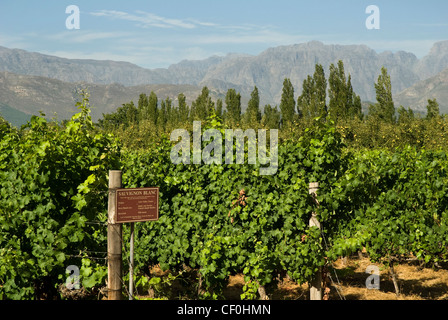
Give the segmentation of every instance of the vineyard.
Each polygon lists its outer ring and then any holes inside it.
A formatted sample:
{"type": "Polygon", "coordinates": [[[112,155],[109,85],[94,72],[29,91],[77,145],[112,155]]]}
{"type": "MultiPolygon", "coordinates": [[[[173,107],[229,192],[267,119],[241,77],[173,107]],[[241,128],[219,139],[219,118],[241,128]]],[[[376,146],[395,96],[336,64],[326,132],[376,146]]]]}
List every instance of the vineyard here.
{"type": "MultiPolygon", "coordinates": [[[[191,299],[221,299],[230,277],[242,275],[244,283],[240,299],[256,299],[260,297],[259,289],[286,278],[299,285],[309,283],[318,269],[330,267],[335,261],[363,250],[373,263],[393,268],[397,263],[411,259],[434,268],[445,268],[448,261],[448,157],[444,151],[433,151],[409,146],[393,150],[379,149],[349,149],[333,121],[316,118],[298,139],[284,139],[278,146],[278,169],[275,175],[260,176],[260,164],[224,164],[220,165],[172,164],[170,154],[173,143],[165,136],[145,150],[131,150],[124,147],[118,137],[95,128],[85,99],[78,104],[80,112],[62,124],[49,121],[41,116],[33,116],[28,125],[19,130],[3,123],[0,128],[0,299],[41,299],[60,298],[67,279],[66,268],[71,265],[79,266],[82,286],[88,297],[96,299],[107,294],[106,224],[107,220],[108,171],[114,169],[123,170],[123,188],[158,186],[160,194],[159,221],[136,223],[135,260],[135,286],[138,292],[154,292],[176,280],[186,284],[191,299]],[[309,182],[319,182],[317,198],[313,199],[308,190],[309,182]],[[311,212],[315,213],[323,228],[309,227],[311,212]],[[156,276],[150,270],[160,268],[164,275],[156,276]]],[[[127,283],[129,228],[124,224],[123,232],[124,283],[127,283]]],[[[224,125],[216,118],[209,118],[202,129],[213,128],[224,132],[224,125]]]]}

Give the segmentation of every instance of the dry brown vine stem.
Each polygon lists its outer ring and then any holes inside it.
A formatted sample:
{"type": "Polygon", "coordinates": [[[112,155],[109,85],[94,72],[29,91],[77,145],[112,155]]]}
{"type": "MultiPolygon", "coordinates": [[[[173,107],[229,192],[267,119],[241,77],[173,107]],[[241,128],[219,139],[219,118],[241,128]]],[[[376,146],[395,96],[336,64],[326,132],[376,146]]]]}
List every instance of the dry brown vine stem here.
{"type": "Polygon", "coordinates": [[[244,189],[241,189],[239,192],[239,196],[237,200],[232,201],[232,207],[228,214],[228,217],[230,217],[231,224],[232,223],[234,222],[234,218],[229,216],[231,216],[231,211],[238,205],[243,207],[247,205],[246,204],[247,197],[244,189]]]}
{"type": "Polygon", "coordinates": [[[323,301],[324,300],[329,300],[329,298],[330,288],[328,287],[326,287],[324,291],[323,301]]]}
{"type": "MultiPolygon", "coordinates": [[[[329,300],[329,295],[331,290],[330,287],[330,280],[328,274],[329,273],[327,265],[325,265],[322,269],[322,287],[324,288],[324,292],[322,300],[329,300]]],[[[326,260],[327,260],[326,256],[325,259],[326,260]]]]}

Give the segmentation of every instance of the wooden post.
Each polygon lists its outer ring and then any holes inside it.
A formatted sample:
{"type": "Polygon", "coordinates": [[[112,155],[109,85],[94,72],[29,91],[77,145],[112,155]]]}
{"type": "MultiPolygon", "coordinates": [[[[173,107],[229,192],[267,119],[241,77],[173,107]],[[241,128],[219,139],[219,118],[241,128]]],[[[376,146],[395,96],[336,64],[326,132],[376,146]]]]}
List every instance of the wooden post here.
{"type": "Polygon", "coordinates": [[[122,226],[120,223],[116,223],[116,189],[121,188],[122,182],[122,174],[120,170],[109,170],[109,186],[108,209],[107,247],[108,269],[108,300],[122,300],[122,226]]]}
{"type": "Polygon", "coordinates": [[[134,286],[133,279],[134,259],[134,222],[131,222],[130,225],[130,255],[129,274],[129,300],[133,300],[133,294],[134,286]]]}
{"type": "MultiPolygon", "coordinates": [[[[320,267],[319,268],[319,269],[313,278],[310,284],[311,284],[310,293],[310,300],[322,300],[322,271],[320,267]]],[[[317,203],[316,197],[317,197],[318,184],[319,183],[315,182],[309,184],[309,194],[311,194],[317,203]]],[[[321,227],[320,223],[317,219],[316,214],[314,211],[309,221],[309,225],[310,227],[315,226],[321,229],[321,227]]]]}

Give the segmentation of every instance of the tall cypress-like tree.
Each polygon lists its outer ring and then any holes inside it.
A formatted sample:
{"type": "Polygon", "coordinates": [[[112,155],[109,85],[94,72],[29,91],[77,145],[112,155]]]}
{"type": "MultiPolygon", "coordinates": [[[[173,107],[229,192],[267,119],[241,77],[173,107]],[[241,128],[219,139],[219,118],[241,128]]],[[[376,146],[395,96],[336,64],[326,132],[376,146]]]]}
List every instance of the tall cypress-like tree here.
{"type": "Polygon", "coordinates": [[[238,92],[237,94],[235,89],[228,89],[225,99],[226,107],[227,111],[226,122],[227,122],[232,125],[236,125],[240,123],[241,117],[241,96],[238,92]]]}
{"type": "Polygon", "coordinates": [[[362,118],[362,107],[361,100],[360,96],[355,93],[352,86],[351,81],[351,76],[349,73],[346,86],[347,90],[347,114],[348,118],[352,119],[356,117],[357,118],[362,118]]]}
{"type": "Polygon", "coordinates": [[[377,102],[369,107],[369,116],[373,116],[378,118],[380,120],[391,123],[395,123],[395,109],[392,94],[391,82],[390,77],[387,72],[387,69],[383,66],[381,69],[381,73],[378,78],[377,83],[375,83],[376,96],[377,102]]]}
{"type": "Polygon", "coordinates": [[[315,117],[314,109],[312,105],[314,101],[314,95],[313,97],[314,89],[314,80],[309,74],[302,84],[302,94],[298,97],[297,104],[297,110],[301,118],[309,119],[315,117]]]}
{"type": "Polygon", "coordinates": [[[342,60],[339,60],[337,66],[333,64],[330,65],[329,86],[329,110],[330,116],[333,120],[344,119],[347,117],[347,108],[346,110],[347,94],[346,79],[345,75],[344,66],[342,60]]]}
{"type": "Polygon", "coordinates": [[[194,102],[193,100],[192,107],[192,114],[193,120],[205,120],[211,112],[212,109],[214,109],[214,103],[211,98],[209,94],[210,94],[208,87],[204,86],[200,94],[194,102]]]}
{"type": "Polygon", "coordinates": [[[258,125],[261,119],[261,114],[259,105],[260,103],[259,92],[257,87],[255,85],[254,89],[251,94],[251,97],[248,103],[248,107],[245,115],[246,121],[248,125],[258,125]]]}
{"type": "Polygon", "coordinates": [[[142,93],[141,93],[139,97],[138,104],[138,120],[145,120],[149,118],[148,100],[148,96],[146,94],[142,93]]]}
{"type": "Polygon", "coordinates": [[[428,119],[437,118],[435,117],[439,116],[439,105],[436,99],[435,98],[433,99],[428,99],[427,112],[426,118],[428,119]]]}
{"type": "Polygon", "coordinates": [[[125,111],[125,115],[126,121],[125,121],[128,125],[134,123],[138,122],[138,110],[135,106],[132,100],[131,102],[127,104],[123,104],[123,107],[125,111]]]}
{"type": "Polygon", "coordinates": [[[223,103],[222,99],[217,99],[216,104],[216,115],[221,118],[223,117],[223,103]]]}
{"type": "Polygon", "coordinates": [[[317,114],[321,115],[325,115],[327,112],[326,99],[327,83],[323,66],[319,64],[315,64],[315,71],[313,76],[314,84],[314,89],[316,100],[316,104],[315,109],[317,114]]]}
{"type": "Polygon", "coordinates": [[[165,100],[166,110],[166,128],[167,128],[171,129],[174,124],[177,123],[177,113],[174,107],[173,107],[171,98],[167,97],[165,100]]]}
{"type": "Polygon", "coordinates": [[[148,115],[147,119],[149,119],[152,125],[155,126],[157,125],[158,115],[158,99],[156,94],[152,91],[151,92],[148,98],[148,115]]]}
{"type": "Polygon", "coordinates": [[[297,106],[298,112],[304,119],[311,119],[317,117],[326,115],[327,110],[326,103],[326,90],[327,84],[323,67],[319,64],[315,64],[315,71],[312,78],[309,74],[303,82],[302,89],[302,93],[299,97],[297,102],[297,106]]]}
{"type": "Polygon", "coordinates": [[[167,121],[168,120],[167,107],[166,102],[167,101],[163,100],[161,102],[161,107],[159,112],[158,123],[158,127],[163,131],[165,130],[167,121]]]}
{"type": "Polygon", "coordinates": [[[179,119],[179,123],[182,124],[186,123],[188,121],[189,113],[188,107],[186,101],[186,96],[182,93],[181,92],[178,96],[178,107],[179,119]]]}
{"type": "Polygon", "coordinates": [[[282,93],[280,105],[281,117],[282,125],[284,126],[292,123],[294,119],[295,111],[295,107],[294,88],[289,78],[284,78],[282,93]]]}
{"type": "Polygon", "coordinates": [[[281,113],[280,112],[277,108],[277,106],[273,107],[269,104],[264,107],[264,110],[261,122],[264,127],[270,129],[279,129],[281,113]]]}
{"type": "Polygon", "coordinates": [[[329,84],[329,113],[331,118],[336,121],[340,119],[352,119],[356,117],[360,118],[362,117],[361,100],[359,96],[354,93],[351,81],[351,75],[349,74],[347,80],[345,73],[343,61],[339,59],[337,66],[333,64],[330,65],[330,73],[328,82],[329,84]]]}
{"type": "Polygon", "coordinates": [[[415,118],[413,110],[410,108],[409,108],[406,110],[401,104],[397,111],[398,115],[398,119],[397,120],[400,125],[407,124],[409,124],[415,118]]]}

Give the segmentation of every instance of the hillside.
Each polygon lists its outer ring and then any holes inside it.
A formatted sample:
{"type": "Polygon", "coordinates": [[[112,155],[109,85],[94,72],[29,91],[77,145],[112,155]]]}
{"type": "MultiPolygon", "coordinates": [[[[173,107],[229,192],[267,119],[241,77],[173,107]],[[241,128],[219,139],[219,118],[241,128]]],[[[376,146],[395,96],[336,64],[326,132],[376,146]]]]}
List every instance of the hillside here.
{"type": "Polygon", "coordinates": [[[14,126],[19,127],[24,124],[30,119],[30,115],[20,111],[7,105],[2,103],[1,105],[0,103],[0,115],[10,123],[14,126]]]}
{"type": "Polygon", "coordinates": [[[55,111],[59,118],[65,118],[74,113],[75,89],[88,85],[90,92],[94,119],[101,117],[102,113],[111,112],[124,103],[132,100],[137,101],[140,93],[149,93],[153,89],[161,99],[168,97],[174,100],[180,92],[184,93],[190,103],[198,96],[203,86],[208,86],[214,96],[223,98],[229,88],[235,88],[242,96],[244,110],[246,102],[255,85],[259,89],[262,106],[269,103],[273,105],[279,104],[284,78],[290,78],[295,89],[296,98],[301,92],[301,85],[306,76],[313,73],[315,64],[322,64],[328,78],[330,64],[343,59],[346,75],[351,74],[353,88],[363,101],[376,101],[374,86],[382,66],[386,67],[391,77],[393,93],[397,106],[402,105],[423,112],[428,98],[437,98],[442,112],[448,112],[448,105],[446,97],[446,68],[448,68],[448,41],[436,42],[426,57],[419,59],[412,53],[401,51],[395,53],[387,52],[378,53],[364,45],[327,45],[317,41],[312,41],[307,43],[270,48],[255,56],[234,53],[223,56],[215,56],[202,60],[184,60],[165,69],[146,69],[127,62],[73,59],[68,59],[17,49],[0,48],[0,104],[12,108],[23,114],[37,114],[40,109],[51,117],[55,111]]]}
{"type": "Polygon", "coordinates": [[[225,57],[214,56],[204,60],[196,61],[185,60],[166,69],[161,68],[157,69],[146,69],[128,62],[104,60],[80,59],[70,59],[37,53],[19,49],[10,49],[0,46],[0,71],[6,71],[22,75],[28,75],[39,76],[56,79],[66,82],[83,82],[99,84],[108,84],[117,83],[126,86],[133,86],[145,84],[198,84],[203,78],[209,68],[237,55],[230,54],[225,57]]]}
{"type": "Polygon", "coordinates": [[[322,64],[328,77],[330,63],[336,64],[338,60],[343,60],[346,74],[350,73],[352,77],[352,84],[355,91],[361,96],[362,100],[375,100],[374,84],[383,65],[387,67],[391,76],[394,91],[398,92],[412,85],[420,79],[418,75],[413,72],[411,66],[419,61],[413,54],[404,52],[379,54],[366,46],[359,46],[325,45],[319,42],[315,41],[309,43],[271,48],[254,57],[248,57],[237,59],[227,60],[209,71],[201,83],[205,84],[214,83],[219,79],[225,83],[233,83],[250,88],[255,85],[259,88],[263,98],[268,101],[280,101],[283,78],[290,78],[295,87],[297,95],[301,92],[301,86],[304,79],[314,72],[314,67],[316,63],[322,64]]]}
{"type": "Polygon", "coordinates": [[[412,107],[412,109],[423,112],[426,112],[426,107],[428,103],[428,99],[432,99],[436,98],[439,104],[440,112],[443,113],[448,113],[448,67],[446,69],[436,75],[425,80],[417,83],[411,87],[406,89],[395,96],[394,99],[396,107],[402,105],[406,107],[412,107]]]}
{"type": "Polygon", "coordinates": [[[240,54],[229,54],[223,57],[214,56],[204,60],[192,61],[186,60],[164,69],[146,69],[127,62],[72,59],[61,58],[23,50],[0,47],[0,71],[7,71],[18,74],[42,76],[68,82],[85,82],[99,84],[119,83],[125,86],[132,86],[146,84],[179,84],[206,85],[225,92],[230,87],[239,89],[243,95],[249,95],[255,85],[259,88],[263,103],[277,103],[281,94],[281,86],[284,78],[290,78],[297,91],[301,92],[301,85],[306,76],[314,71],[314,66],[317,62],[323,65],[327,74],[329,65],[341,59],[346,67],[346,72],[352,75],[354,90],[365,100],[375,100],[373,84],[378,76],[382,66],[387,67],[392,80],[394,93],[398,93],[419,81],[435,75],[448,66],[448,41],[435,43],[429,54],[420,60],[412,53],[401,51],[395,53],[387,52],[378,53],[364,45],[327,45],[317,41],[313,41],[306,43],[270,48],[255,56],[240,54]]]}
{"type": "Polygon", "coordinates": [[[39,76],[56,79],[67,82],[84,82],[100,84],[109,84],[114,82],[129,86],[132,85],[150,83],[166,83],[163,73],[164,70],[148,70],[127,62],[108,61],[84,59],[69,59],[32,52],[19,49],[10,49],[0,46],[0,71],[6,71],[22,75],[28,75],[39,76]]]}
{"type": "Polygon", "coordinates": [[[103,113],[113,112],[118,107],[133,100],[137,104],[140,93],[145,93],[149,94],[152,90],[156,93],[159,99],[164,99],[169,96],[174,102],[177,98],[177,95],[181,92],[186,95],[188,104],[200,94],[202,88],[191,85],[163,85],[157,84],[126,87],[119,84],[110,84],[106,85],[81,83],[82,82],[71,83],[45,77],[19,75],[8,72],[0,72],[0,99],[2,104],[9,107],[0,109],[0,113],[10,121],[11,109],[16,109],[21,120],[26,115],[38,114],[40,110],[45,113],[48,118],[52,118],[56,112],[58,119],[65,119],[77,112],[75,105],[78,98],[77,90],[83,88],[88,88],[90,95],[90,103],[92,107],[92,118],[96,120],[101,117],[103,113]]]}

